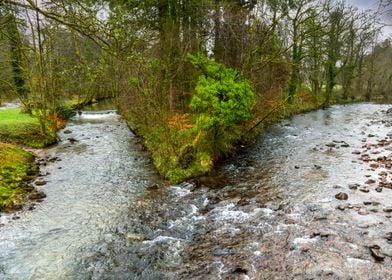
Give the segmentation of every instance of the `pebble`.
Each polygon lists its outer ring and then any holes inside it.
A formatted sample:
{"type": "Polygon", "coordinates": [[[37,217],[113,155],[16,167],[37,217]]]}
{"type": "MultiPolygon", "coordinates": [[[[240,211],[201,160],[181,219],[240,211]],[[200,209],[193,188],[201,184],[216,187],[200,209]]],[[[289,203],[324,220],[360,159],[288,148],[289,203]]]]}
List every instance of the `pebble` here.
{"type": "Polygon", "coordinates": [[[66,130],[65,129],[64,134],[71,134],[73,132],[70,130],[66,130]]]}

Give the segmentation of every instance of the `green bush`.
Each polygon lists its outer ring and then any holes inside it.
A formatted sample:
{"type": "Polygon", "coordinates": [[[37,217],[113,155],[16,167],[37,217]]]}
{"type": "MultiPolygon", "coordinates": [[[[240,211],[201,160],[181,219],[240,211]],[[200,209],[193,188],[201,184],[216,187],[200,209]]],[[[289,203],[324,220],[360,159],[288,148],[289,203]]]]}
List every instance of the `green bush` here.
{"type": "Polygon", "coordinates": [[[251,84],[236,71],[211,60],[201,54],[193,56],[189,55],[191,63],[199,69],[201,73],[199,77],[195,88],[195,92],[190,102],[191,114],[190,118],[193,123],[193,127],[176,132],[172,132],[182,141],[176,141],[181,144],[176,146],[176,154],[171,159],[171,166],[165,170],[165,175],[173,182],[178,182],[186,178],[204,174],[212,168],[214,160],[232,151],[233,145],[239,141],[246,130],[244,124],[252,118],[251,110],[255,102],[255,96],[252,90],[251,84]]]}
{"type": "Polygon", "coordinates": [[[154,120],[152,125],[139,127],[139,132],[144,138],[147,149],[151,152],[155,165],[159,171],[163,175],[174,184],[188,178],[202,175],[210,171],[215,160],[222,156],[231,152],[235,144],[239,142],[248,130],[246,125],[252,118],[251,110],[256,100],[250,83],[237,72],[209,59],[203,55],[189,56],[190,61],[200,71],[193,94],[189,104],[190,113],[172,112],[168,115],[162,114],[154,120]]]}
{"type": "Polygon", "coordinates": [[[244,79],[238,72],[221,64],[208,59],[203,55],[190,56],[192,64],[199,68],[202,74],[200,75],[195,89],[196,93],[191,99],[190,106],[196,119],[194,129],[197,135],[201,131],[205,132],[204,137],[210,153],[217,155],[228,153],[231,149],[234,143],[238,141],[243,133],[243,124],[252,118],[251,109],[255,102],[255,95],[248,80],[244,79]]]}

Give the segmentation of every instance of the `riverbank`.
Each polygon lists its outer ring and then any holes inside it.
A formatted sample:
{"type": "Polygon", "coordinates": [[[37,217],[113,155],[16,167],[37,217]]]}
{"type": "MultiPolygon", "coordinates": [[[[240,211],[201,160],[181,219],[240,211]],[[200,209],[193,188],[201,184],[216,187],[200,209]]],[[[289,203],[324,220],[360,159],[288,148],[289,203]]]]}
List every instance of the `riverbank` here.
{"type": "MultiPolygon", "coordinates": [[[[271,125],[299,114],[316,110],[324,107],[324,96],[307,93],[297,94],[290,104],[280,97],[270,98],[269,102],[260,101],[253,108],[253,118],[249,121],[231,128],[216,129],[213,127],[205,130],[213,130],[208,132],[202,130],[195,136],[194,129],[198,115],[164,112],[145,112],[142,119],[135,120],[135,115],[132,105],[125,103],[120,103],[120,112],[129,125],[130,129],[142,139],[144,145],[149,152],[159,173],[171,183],[178,183],[188,179],[194,178],[208,174],[223,160],[233,155],[238,148],[249,145],[263,130],[271,125]],[[215,137],[205,137],[210,133],[215,137]]],[[[338,92],[331,95],[330,104],[347,103],[340,99],[338,92]]]]}
{"type": "Polygon", "coordinates": [[[14,145],[2,143],[0,141],[0,211],[18,210],[22,208],[22,202],[27,193],[31,192],[34,188],[29,183],[38,173],[38,167],[34,162],[34,156],[30,153],[14,145]]]}
{"type": "MultiPolygon", "coordinates": [[[[41,133],[39,121],[30,115],[20,112],[20,108],[17,107],[13,108],[3,108],[0,112],[0,211],[4,211],[17,210],[21,209],[25,197],[35,189],[30,182],[38,175],[39,169],[34,159],[34,154],[23,149],[26,148],[41,148],[46,147],[56,142],[56,138],[52,135],[45,135],[41,133]]],[[[40,192],[33,192],[30,196],[32,199],[43,198],[44,194],[40,192]]]]}
{"type": "Polygon", "coordinates": [[[55,135],[45,134],[41,133],[41,128],[38,119],[28,114],[21,112],[19,107],[14,108],[9,108],[0,110],[0,141],[10,143],[21,145],[34,148],[43,148],[55,143],[56,139],[55,135]]]}
{"type": "MultiPolygon", "coordinates": [[[[114,113],[83,113],[68,120],[66,129],[58,131],[59,143],[44,149],[36,150],[37,160],[40,164],[40,172],[47,185],[36,187],[47,195],[42,203],[36,203],[34,211],[29,211],[31,203],[21,211],[10,213],[0,213],[0,279],[86,279],[84,272],[77,269],[87,257],[107,251],[107,246],[94,246],[102,238],[110,242],[111,238],[110,231],[117,228],[121,229],[122,220],[138,195],[142,194],[145,188],[159,180],[146,151],[141,146],[138,139],[130,132],[120,116],[114,113]]],[[[98,272],[101,268],[90,267],[98,272]]],[[[119,279],[114,271],[112,277],[119,279]]]]}

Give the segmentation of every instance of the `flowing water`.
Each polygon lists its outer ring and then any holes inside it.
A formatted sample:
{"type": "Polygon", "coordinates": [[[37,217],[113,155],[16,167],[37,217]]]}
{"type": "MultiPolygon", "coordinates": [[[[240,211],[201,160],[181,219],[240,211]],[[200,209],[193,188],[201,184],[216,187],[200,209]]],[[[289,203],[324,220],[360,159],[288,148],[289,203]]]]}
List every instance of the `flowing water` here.
{"type": "Polygon", "coordinates": [[[46,159],[41,168],[41,173],[48,174],[42,178],[48,183],[40,188],[48,195],[42,203],[38,203],[32,211],[27,210],[10,215],[3,215],[0,219],[0,279],[74,279],[77,275],[74,269],[92,249],[91,245],[102,239],[110,239],[111,228],[117,225],[137,194],[143,192],[146,186],[150,185],[155,175],[147,156],[125,124],[113,110],[100,113],[83,113],[75,117],[68,123],[67,128],[59,133],[62,142],[54,147],[39,152],[40,158],[46,159]]]}
{"type": "Polygon", "coordinates": [[[392,115],[386,112],[388,105],[354,104],[304,114],[270,127],[251,145],[221,164],[213,174],[170,187],[159,180],[147,158],[135,139],[116,115],[89,115],[90,119],[76,118],[67,126],[72,134],[60,134],[63,140],[61,144],[46,151],[49,157],[56,156],[62,159],[44,167],[42,172],[50,172],[45,178],[48,182],[43,188],[48,197],[32,211],[17,213],[20,219],[2,216],[4,226],[0,228],[0,278],[11,279],[392,279],[392,186],[391,182],[392,146],[392,115]],[[340,192],[345,193],[349,199],[341,200],[334,198],[340,192]],[[69,137],[79,140],[70,142],[69,137]]]}

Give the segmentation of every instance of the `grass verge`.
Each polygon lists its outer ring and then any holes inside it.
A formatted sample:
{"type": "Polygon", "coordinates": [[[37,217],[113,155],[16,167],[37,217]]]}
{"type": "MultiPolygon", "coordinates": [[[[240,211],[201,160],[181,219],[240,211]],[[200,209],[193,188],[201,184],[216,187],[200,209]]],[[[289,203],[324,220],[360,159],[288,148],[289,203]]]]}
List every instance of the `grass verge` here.
{"type": "Polygon", "coordinates": [[[28,146],[35,148],[42,148],[47,146],[56,142],[56,136],[46,135],[41,132],[41,128],[38,119],[35,118],[28,114],[21,113],[19,108],[9,108],[11,109],[0,110],[0,141],[10,143],[20,144],[28,146]]]}

